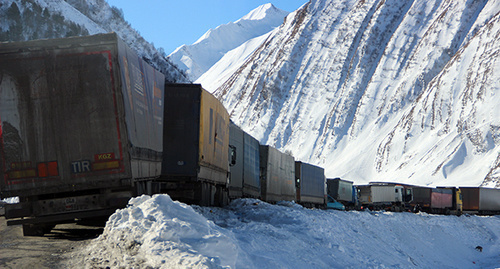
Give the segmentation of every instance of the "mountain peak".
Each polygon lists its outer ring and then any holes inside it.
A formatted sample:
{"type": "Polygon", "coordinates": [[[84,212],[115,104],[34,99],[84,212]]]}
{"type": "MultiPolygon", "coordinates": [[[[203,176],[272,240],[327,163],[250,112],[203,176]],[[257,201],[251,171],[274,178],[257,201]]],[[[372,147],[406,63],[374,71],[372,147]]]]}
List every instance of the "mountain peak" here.
{"type": "Polygon", "coordinates": [[[271,3],[267,3],[256,8],[243,17],[237,21],[235,22],[237,23],[244,20],[261,20],[265,18],[270,15],[279,14],[284,14],[285,17],[288,13],[288,12],[282,10],[277,8],[272,4],[271,3]]]}
{"type": "Polygon", "coordinates": [[[169,59],[188,74],[193,82],[197,79],[225,55],[229,51],[234,49],[251,39],[261,36],[271,31],[282,24],[288,12],[279,9],[270,4],[266,4],[258,7],[250,12],[239,20],[218,26],[214,29],[210,29],[192,45],[183,45],[181,49],[177,49],[169,55],[169,59]]]}

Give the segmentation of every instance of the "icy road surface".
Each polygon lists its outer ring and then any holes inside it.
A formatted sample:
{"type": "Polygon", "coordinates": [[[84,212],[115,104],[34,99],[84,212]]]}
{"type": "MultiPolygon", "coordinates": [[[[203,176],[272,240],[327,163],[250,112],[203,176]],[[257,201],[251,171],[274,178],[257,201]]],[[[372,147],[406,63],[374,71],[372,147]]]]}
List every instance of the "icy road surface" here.
{"type": "Polygon", "coordinates": [[[284,203],[273,205],[253,199],[234,200],[227,208],[214,208],[191,206],[174,201],[167,195],[134,197],[126,209],[118,210],[109,220],[102,235],[80,251],[79,257],[70,262],[79,265],[85,264],[87,268],[96,267],[109,267],[143,268],[149,266],[156,268],[500,268],[500,216],[447,216],[423,214],[378,212],[345,212],[304,208],[294,203],[284,203]],[[477,245],[482,247],[482,252],[476,250],[477,245]]]}

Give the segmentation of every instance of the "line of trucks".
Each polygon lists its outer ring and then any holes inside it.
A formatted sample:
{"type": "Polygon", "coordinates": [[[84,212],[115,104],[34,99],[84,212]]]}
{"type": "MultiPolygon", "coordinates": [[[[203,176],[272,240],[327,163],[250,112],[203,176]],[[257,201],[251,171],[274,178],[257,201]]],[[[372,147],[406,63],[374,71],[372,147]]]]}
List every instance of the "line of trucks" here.
{"type": "Polygon", "coordinates": [[[221,206],[236,198],[251,197],[270,202],[295,201],[305,206],[341,209],[358,209],[362,208],[404,210],[409,205],[421,210],[436,209],[459,210],[486,213],[500,213],[500,190],[481,188],[427,188],[388,183],[354,187],[351,182],[340,179],[327,180],[321,167],[297,161],[293,157],[270,146],[260,144],[257,140],[230,121],[228,112],[215,97],[196,84],[170,84],[165,82],[165,77],[129,48],[113,33],[81,37],[0,43],[0,198],[19,196],[19,203],[5,205],[5,216],[8,225],[22,224],[24,235],[42,235],[58,223],[82,221],[109,216],[117,209],[125,207],[130,198],[138,195],[166,193],[178,201],[207,206],[221,206]],[[447,199],[451,194],[453,198],[450,207],[447,199]]]}
{"type": "Polygon", "coordinates": [[[327,179],[328,195],[340,202],[350,209],[388,210],[397,212],[408,211],[417,213],[421,211],[429,213],[440,214],[454,214],[458,215],[466,213],[477,214],[500,214],[500,189],[480,187],[431,187],[415,186],[406,184],[382,182],[375,182],[365,185],[353,185],[353,182],[337,178],[331,180],[327,179]]]}

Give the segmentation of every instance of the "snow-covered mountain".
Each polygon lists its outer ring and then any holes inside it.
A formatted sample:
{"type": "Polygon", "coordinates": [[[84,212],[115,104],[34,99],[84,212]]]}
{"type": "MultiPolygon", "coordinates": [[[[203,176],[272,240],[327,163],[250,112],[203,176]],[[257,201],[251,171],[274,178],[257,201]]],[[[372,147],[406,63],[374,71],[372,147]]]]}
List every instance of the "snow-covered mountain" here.
{"type": "Polygon", "coordinates": [[[152,44],[148,42],[124,19],[122,10],[111,6],[104,0],[2,0],[0,4],[0,41],[20,41],[36,39],[87,35],[100,33],[115,32],[133,49],[142,57],[159,70],[166,75],[166,79],[171,82],[190,82],[185,74],[165,58],[166,54],[161,49],[157,50],[152,44]]]}
{"type": "Polygon", "coordinates": [[[439,0],[417,1],[381,0],[311,0],[308,4],[287,16],[284,23],[269,35],[256,50],[239,59],[231,59],[235,72],[223,75],[228,78],[222,85],[212,80],[218,76],[211,73],[212,85],[219,86],[215,93],[224,103],[235,122],[262,142],[293,153],[297,159],[324,166],[328,177],[342,177],[360,184],[372,181],[390,181],[432,186],[451,185],[500,187],[500,114],[497,108],[500,104],[500,2],[492,0],[472,1],[447,1],[439,0]]]}
{"type": "Polygon", "coordinates": [[[289,13],[281,10],[270,4],[266,4],[258,7],[237,21],[228,23],[209,30],[192,45],[184,45],[178,48],[169,55],[169,59],[188,74],[193,81],[197,79],[219,60],[229,51],[239,46],[250,39],[260,36],[269,32],[283,23],[284,17],[289,13]]]}
{"type": "Polygon", "coordinates": [[[194,82],[197,83],[202,84],[203,88],[210,92],[213,92],[232,76],[241,66],[254,52],[260,46],[267,40],[267,38],[273,34],[275,30],[272,31],[258,37],[252,39],[244,43],[238,47],[228,52],[216,63],[207,71],[194,82]]]}

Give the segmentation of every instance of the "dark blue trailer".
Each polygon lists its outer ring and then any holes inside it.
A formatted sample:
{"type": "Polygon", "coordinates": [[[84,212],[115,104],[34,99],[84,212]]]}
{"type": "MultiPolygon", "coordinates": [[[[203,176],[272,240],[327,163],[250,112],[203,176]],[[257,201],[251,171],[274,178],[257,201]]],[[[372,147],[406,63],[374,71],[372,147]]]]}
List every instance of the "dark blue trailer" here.
{"type": "Polygon", "coordinates": [[[230,168],[230,174],[229,195],[232,199],[244,197],[260,198],[259,151],[259,142],[232,122],[230,124],[230,140],[229,144],[232,149],[230,152],[236,152],[235,163],[230,168]]]}
{"type": "Polygon", "coordinates": [[[235,154],[235,163],[230,168],[230,179],[228,188],[229,192],[229,197],[232,199],[243,197],[243,165],[244,167],[243,159],[244,149],[243,134],[243,130],[238,127],[234,122],[230,121],[229,130],[229,145],[233,150],[229,152],[230,157],[233,151],[235,154]]]}
{"type": "Polygon", "coordinates": [[[260,198],[261,194],[260,169],[260,144],[257,139],[256,139],[244,131],[243,133],[244,148],[243,157],[244,166],[243,171],[243,196],[246,197],[260,198]]]}
{"type": "Polygon", "coordinates": [[[321,207],[325,205],[326,189],[326,179],[324,173],[324,169],[320,167],[298,161],[295,164],[296,194],[297,196],[296,201],[301,204],[308,207],[321,207]]]}

